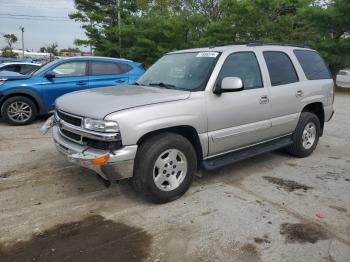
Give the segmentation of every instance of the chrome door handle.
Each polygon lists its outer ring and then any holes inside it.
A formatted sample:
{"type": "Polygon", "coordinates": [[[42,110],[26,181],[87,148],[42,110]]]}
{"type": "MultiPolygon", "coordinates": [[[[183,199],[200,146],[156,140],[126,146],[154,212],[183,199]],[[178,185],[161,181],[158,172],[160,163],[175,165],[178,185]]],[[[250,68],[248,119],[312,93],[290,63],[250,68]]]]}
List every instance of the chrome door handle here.
{"type": "Polygon", "coordinates": [[[302,97],[303,95],[303,91],[301,90],[296,91],[296,95],[295,93],[296,97],[302,97]]]}
{"type": "Polygon", "coordinates": [[[264,95],[260,97],[260,104],[265,104],[269,103],[269,99],[267,95],[264,95]]]}

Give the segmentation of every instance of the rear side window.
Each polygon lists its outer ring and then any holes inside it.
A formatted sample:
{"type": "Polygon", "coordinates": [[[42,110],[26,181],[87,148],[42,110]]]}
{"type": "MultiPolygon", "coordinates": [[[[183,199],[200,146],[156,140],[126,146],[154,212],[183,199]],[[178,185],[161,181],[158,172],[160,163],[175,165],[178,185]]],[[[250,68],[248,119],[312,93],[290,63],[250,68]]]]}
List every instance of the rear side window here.
{"type": "Polygon", "coordinates": [[[123,74],[128,72],[131,71],[132,67],[129,65],[121,63],[108,62],[92,61],[91,62],[91,75],[110,75],[123,74]]]}
{"type": "Polygon", "coordinates": [[[318,53],[314,51],[308,50],[294,50],[294,53],[298,60],[308,80],[326,79],[330,79],[331,78],[331,74],[324,61],[318,53]]]}
{"type": "Polygon", "coordinates": [[[31,65],[22,65],[22,67],[20,73],[23,74],[27,74],[31,72],[37,68],[37,66],[31,65]]]}
{"type": "Polygon", "coordinates": [[[252,52],[239,52],[231,54],[227,57],[222,67],[217,80],[221,83],[222,79],[226,77],[237,77],[241,78],[245,89],[250,89],[263,87],[260,69],[258,62],[254,53],[252,52]]]}
{"type": "Polygon", "coordinates": [[[282,85],[291,83],[298,82],[298,77],[294,67],[289,57],[286,53],[277,51],[264,51],[263,54],[266,62],[270,77],[272,87],[273,86],[282,85]]]}
{"type": "Polygon", "coordinates": [[[21,66],[19,65],[10,65],[3,67],[2,70],[3,71],[20,72],[21,66]]]}
{"type": "Polygon", "coordinates": [[[132,70],[133,69],[132,66],[128,65],[129,64],[120,63],[119,66],[122,72],[122,73],[126,73],[132,70]]]}

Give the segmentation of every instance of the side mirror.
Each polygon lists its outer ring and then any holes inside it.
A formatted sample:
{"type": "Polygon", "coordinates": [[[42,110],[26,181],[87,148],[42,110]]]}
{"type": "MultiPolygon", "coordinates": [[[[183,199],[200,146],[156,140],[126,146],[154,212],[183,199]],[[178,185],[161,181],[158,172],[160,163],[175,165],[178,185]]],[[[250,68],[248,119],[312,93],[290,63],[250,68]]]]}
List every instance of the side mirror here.
{"type": "Polygon", "coordinates": [[[56,78],[55,77],[55,73],[53,71],[50,71],[46,72],[44,76],[48,79],[56,78]]]}
{"type": "Polygon", "coordinates": [[[214,93],[218,94],[226,92],[232,92],[239,91],[243,90],[244,87],[241,78],[237,77],[226,77],[222,79],[221,86],[217,86],[214,91],[214,93]]]}

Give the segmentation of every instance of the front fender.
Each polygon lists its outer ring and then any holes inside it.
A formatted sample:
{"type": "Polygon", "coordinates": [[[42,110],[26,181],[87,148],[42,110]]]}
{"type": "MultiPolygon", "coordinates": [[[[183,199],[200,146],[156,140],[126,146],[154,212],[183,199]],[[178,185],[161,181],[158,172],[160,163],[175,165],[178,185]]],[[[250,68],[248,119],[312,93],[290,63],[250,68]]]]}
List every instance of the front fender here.
{"type": "Polygon", "coordinates": [[[37,103],[39,111],[40,114],[44,114],[48,112],[48,109],[43,102],[43,101],[40,95],[36,92],[30,89],[26,88],[10,88],[12,89],[1,91],[0,94],[0,105],[8,98],[12,96],[19,95],[23,95],[31,98],[37,103]]]}
{"type": "Polygon", "coordinates": [[[207,120],[205,110],[204,96],[202,92],[196,92],[196,94],[191,94],[190,99],[155,104],[133,108],[113,113],[104,117],[107,120],[117,121],[120,127],[123,145],[134,145],[144,135],[151,132],[172,127],[181,126],[190,126],[194,128],[199,135],[207,133],[207,120]]]}

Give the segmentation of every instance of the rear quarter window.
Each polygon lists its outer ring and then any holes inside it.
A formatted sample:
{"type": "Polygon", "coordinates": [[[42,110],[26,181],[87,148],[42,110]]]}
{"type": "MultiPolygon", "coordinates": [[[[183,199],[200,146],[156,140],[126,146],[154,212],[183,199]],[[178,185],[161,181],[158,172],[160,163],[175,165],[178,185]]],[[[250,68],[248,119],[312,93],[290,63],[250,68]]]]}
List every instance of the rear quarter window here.
{"type": "Polygon", "coordinates": [[[332,78],[329,70],[327,66],[322,58],[317,52],[310,50],[294,50],[294,53],[298,60],[304,72],[307,79],[310,80],[326,79],[330,79],[332,78]]]}

